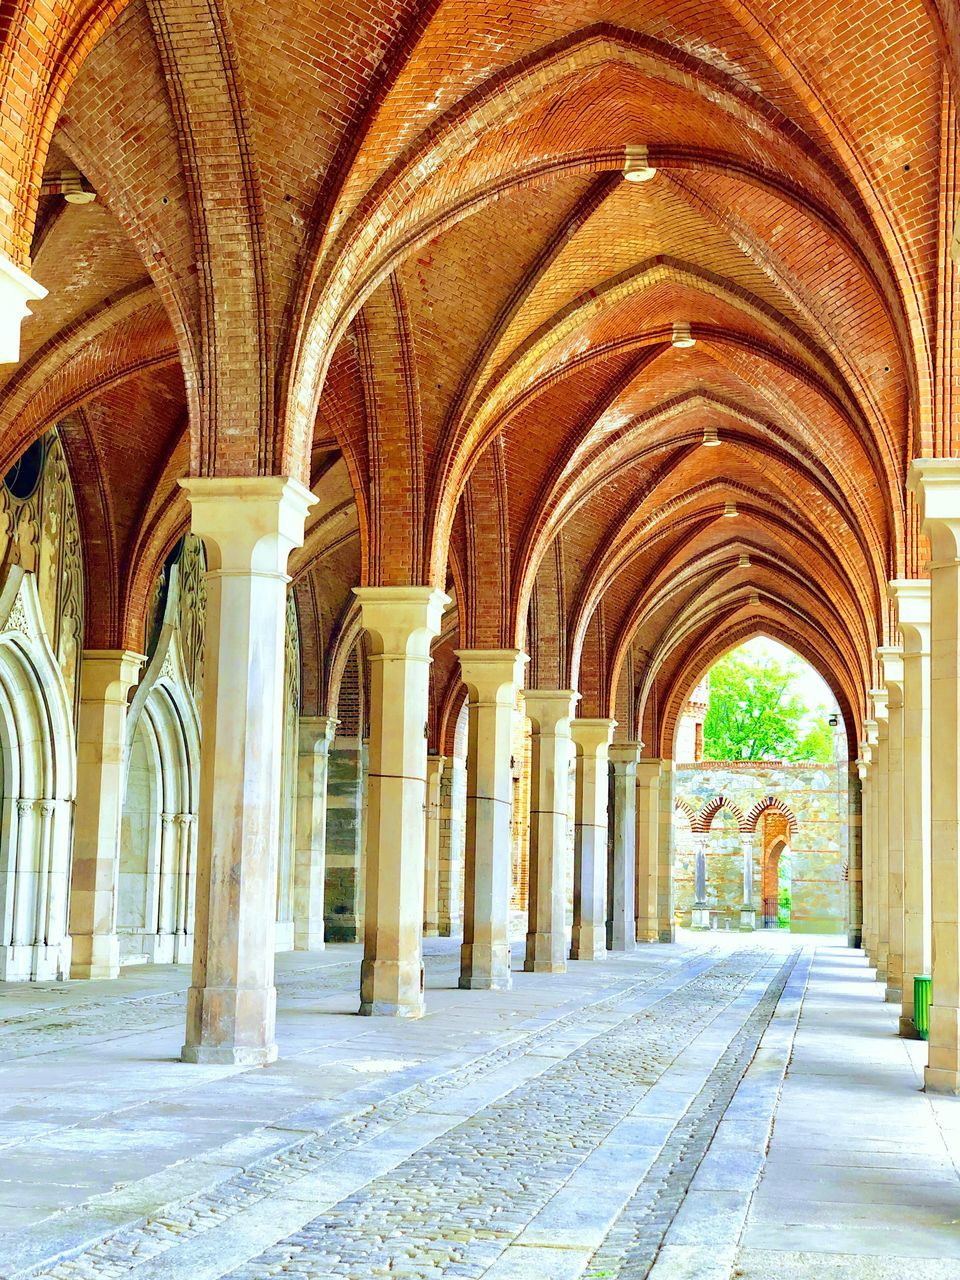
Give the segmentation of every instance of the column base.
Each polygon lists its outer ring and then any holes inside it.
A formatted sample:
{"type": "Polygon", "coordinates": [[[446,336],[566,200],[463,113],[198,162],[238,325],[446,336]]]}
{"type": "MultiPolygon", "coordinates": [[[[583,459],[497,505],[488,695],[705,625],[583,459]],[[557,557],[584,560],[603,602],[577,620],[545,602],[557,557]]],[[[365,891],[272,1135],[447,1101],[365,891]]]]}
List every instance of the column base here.
{"type": "Polygon", "coordinates": [[[885,985],[887,980],[886,967],[878,963],[875,967],[875,981],[885,985]]]}
{"type": "Polygon", "coordinates": [[[742,907],[740,913],[740,918],[739,929],[744,932],[756,930],[756,911],[751,907],[742,907]]]}
{"type": "Polygon", "coordinates": [[[462,990],[508,990],[512,987],[511,954],[509,944],[499,944],[491,946],[465,942],[461,948],[461,967],[458,985],[462,990]]]}
{"type": "Polygon", "coordinates": [[[914,1023],[912,1016],[902,1015],[899,1020],[898,1034],[902,1038],[917,1040],[922,1039],[914,1023]]]}
{"type": "Polygon", "coordinates": [[[853,949],[862,949],[862,934],[860,930],[848,930],[847,935],[847,946],[853,949]]]}
{"type": "Polygon", "coordinates": [[[630,933],[620,929],[612,930],[608,928],[606,932],[606,950],[613,952],[621,953],[633,951],[636,946],[636,941],[630,933]]]}
{"type": "Polygon", "coordinates": [[[438,936],[443,937],[457,937],[462,935],[463,929],[463,922],[461,918],[452,918],[446,919],[441,918],[438,925],[438,936]]]}
{"type": "Polygon", "coordinates": [[[569,956],[570,960],[581,961],[595,961],[604,959],[606,951],[604,931],[598,927],[590,925],[574,927],[569,956]]]}
{"type": "Polygon", "coordinates": [[[926,1066],[924,1074],[924,1088],[926,1092],[954,1096],[960,1095],[960,1071],[926,1066]]]}
{"type": "Polygon", "coordinates": [[[541,933],[528,933],[526,939],[526,951],[523,968],[525,972],[546,973],[564,973],[568,970],[563,949],[555,947],[552,934],[541,933]]]}
{"type": "Polygon", "coordinates": [[[181,1062],[193,1064],[210,1065],[265,1066],[277,1060],[278,1048],[275,1043],[270,1045],[255,1047],[238,1046],[184,1045],[181,1051],[181,1062]]]}
{"type": "Polygon", "coordinates": [[[179,964],[192,963],[194,947],[194,934],[179,933],[175,935],[174,952],[173,962],[179,964]]]}
{"type": "Polygon", "coordinates": [[[437,937],[441,936],[439,926],[438,924],[430,922],[424,922],[422,932],[422,937],[437,937]]]}
{"type": "Polygon", "coordinates": [[[120,968],[120,956],[119,939],[116,934],[100,934],[94,935],[72,934],[72,953],[70,969],[70,977],[74,979],[113,979],[119,976],[120,968]]]}
{"type": "Polygon", "coordinates": [[[361,966],[361,1002],[358,1012],[361,1016],[376,1016],[414,1018],[422,1017],[424,1012],[424,972],[422,964],[389,960],[364,960],[361,966]]]}
{"type": "Polygon", "coordinates": [[[325,949],[326,935],[324,923],[320,920],[308,922],[305,926],[299,926],[295,924],[293,949],[297,951],[321,951],[325,949]]]}
{"type": "Polygon", "coordinates": [[[887,985],[884,998],[886,1003],[902,1004],[902,989],[898,987],[894,987],[887,985]]]}
{"type": "Polygon", "coordinates": [[[668,926],[661,926],[658,928],[657,941],[662,944],[671,944],[675,942],[676,933],[675,926],[671,924],[668,926]]]}
{"type": "Polygon", "coordinates": [[[702,904],[695,904],[692,910],[691,921],[691,930],[709,930],[711,926],[709,908],[702,904]]]}
{"type": "Polygon", "coordinates": [[[10,982],[27,981],[54,981],[60,978],[64,971],[61,953],[61,945],[33,944],[20,943],[11,945],[0,946],[0,981],[10,982]]]}
{"type": "Polygon", "coordinates": [[[329,943],[354,943],[362,941],[362,925],[356,917],[343,916],[327,920],[325,926],[325,941],[329,943]]]}

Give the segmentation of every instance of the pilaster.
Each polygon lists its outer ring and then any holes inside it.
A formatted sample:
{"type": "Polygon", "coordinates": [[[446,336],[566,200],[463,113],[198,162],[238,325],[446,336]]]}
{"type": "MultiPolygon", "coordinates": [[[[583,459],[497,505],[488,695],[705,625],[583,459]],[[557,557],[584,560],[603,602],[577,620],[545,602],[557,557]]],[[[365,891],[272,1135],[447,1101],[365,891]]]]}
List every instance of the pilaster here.
{"type": "Polygon", "coordinates": [[[888,947],[885,998],[887,1002],[900,1004],[902,998],[904,933],[903,887],[904,877],[903,776],[903,659],[899,647],[878,647],[877,656],[881,664],[882,676],[888,696],[887,703],[888,732],[887,759],[888,786],[887,791],[887,901],[888,947]]]}
{"type": "Polygon", "coordinates": [[[663,762],[656,759],[639,759],[636,769],[636,938],[638,943],[657,942],[659,937],[658,912],[659,850],[661,833],[660,828],[659,794],[663,762]]]}
{"type": "Polygon", "coordinates": [[[294,946],[296,950],[320,950],[325,946],[324,903],[326,868],[327,789],[329,750],[338,721],[330,717],[300,717],[298,733],[296,835],[294,866],[293,904],[294,946]]]}
{"type": "Polygon", "coordinates": [[[637,770],[641,746],[638,742],[614,743],[609,749],[608,757],[612,770],[613,809],[610,848],[607,873],[607,891],[608,911],[606,943],[609,950],[621,952],[634,950],[637,936],[636,913],[638,811],[638,787],[637,770]]]}
{"type": "Polygon", "coordinates": [[[424,891],[423,936],[434,937],[439,935],[439,892],[442,780],[447,761],[443,755],[429,754],[427,758],[426,793],[424,891]]]}

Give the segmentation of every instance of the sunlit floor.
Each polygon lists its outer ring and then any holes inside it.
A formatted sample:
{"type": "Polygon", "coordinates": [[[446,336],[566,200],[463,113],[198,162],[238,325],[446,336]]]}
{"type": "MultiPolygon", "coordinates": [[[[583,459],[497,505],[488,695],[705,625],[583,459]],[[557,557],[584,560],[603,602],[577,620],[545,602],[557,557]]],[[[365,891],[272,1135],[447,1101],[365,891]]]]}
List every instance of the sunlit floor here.
{"type": "Polygon", "coordinates": [[[217,1280],[221,1277],[482,1277],[511,1280],[654,1276],[657,1280],[759,1277],[957,1277],[960,1273],[960,1103],[920,1093],[925,1046],[896,1037],[896,1018],[859,955],[832,938],[716,931],[595,963],[572,963],[566,975],[517,975],[510,993],[459,992],[456,942],[427,942],[428,1016],[417,1023],[355,1017],[359,948],[278,956],[280,1062],[260,1070],[189,1066],[178,1062],[188,970],[172,966],[128,968],[117,982],[4,987],[0,1039],[0,1276],[133,1277],[137,1280],[217,1280]]]}

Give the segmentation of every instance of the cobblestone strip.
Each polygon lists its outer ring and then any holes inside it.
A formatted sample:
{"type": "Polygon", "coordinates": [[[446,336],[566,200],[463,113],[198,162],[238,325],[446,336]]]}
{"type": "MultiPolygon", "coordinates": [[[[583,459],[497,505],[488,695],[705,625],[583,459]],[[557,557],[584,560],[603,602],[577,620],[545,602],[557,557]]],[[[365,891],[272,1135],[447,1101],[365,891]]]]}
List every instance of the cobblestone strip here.
{"type": "Polygon", "coordinates": [[[789,956],[768,989],[721,1056],[695,1099],[672,1131],[658,1157],[585,1269],[582,1280],[646,1280],[656,1261],[660,1249],[726,1111],[748,1069],[801,953],[797,950],[789,956]]]}
{"type": "MultiPolygon", "coordinates": [[[[416,1085],[316,1133],[218,1183],[211,1191],[192,1196],[104,1239],[46,1270],[41,1264],[15,1274],[45,1280],[118,1280],[131,1274],[138,1265],[188,1241],[192,1237],[219,1226],[307,1176],[322,1171],[330,1161],[376,1140],[394,1125],[435,1107],[438,1102],[532,1051],[540,1045],[676,975],[678,966],[657,962],[640,977],[625,975],[612,994],[553,1021],[448,1073],[416,1085]]],[[[716,950],[699,953],[692,965],[709,962],[716,950]]],[[[742,954],[756,958],[757,951],[742,954]]]]}
{"type": "Polygon", "coordinates": [[[582,1046],[557,1064],[448,1131],[287,1238],[231,1272],[229,1280],[265,1280],[276,1275],[304,1280],[371,1280],[379,1276],[421,1280],[452,1276],[478,1280],[628,1112],[648,1091],[688,1043],[745,988],[767,959],[754,950],[733,956],[582,1046]]]}

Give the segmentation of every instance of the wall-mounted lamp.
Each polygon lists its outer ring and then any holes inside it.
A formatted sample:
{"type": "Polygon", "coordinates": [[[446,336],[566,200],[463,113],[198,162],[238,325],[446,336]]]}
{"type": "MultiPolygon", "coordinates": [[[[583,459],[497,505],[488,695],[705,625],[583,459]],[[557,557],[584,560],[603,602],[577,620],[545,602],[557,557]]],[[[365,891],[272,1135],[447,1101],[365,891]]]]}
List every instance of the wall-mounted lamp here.
{"type": "Polygon", "coordinates": [[[719,446],[721,442],[719,438],[718,431],[715,426],[709,426],[704,428],[702,444],[706,447],[715,447],[719,446]]]}
{"type": "Polygon", "coordinates": [[[723,516],[727,518],[735,518],[738,514],[738,510],[735,501],[726,501],[724,504],[723,516]]]}
{"type": "Polygon", "coordinates": [[[649,163],[647,145],[628,145],[626,149],[625,162],[623,172],[625,179],[633,183],[643,183],[649,181],[655,177],[658,170],[649,163]]]}
{"type": "Polygon", "coordinates": [[[675,321],[673,325],[672,338],[672,344],[675,348],[684,349],[693,347],[696,343],[696,339],[692,336],[691,331],[690,323],[686,321],[675,321]]]}

